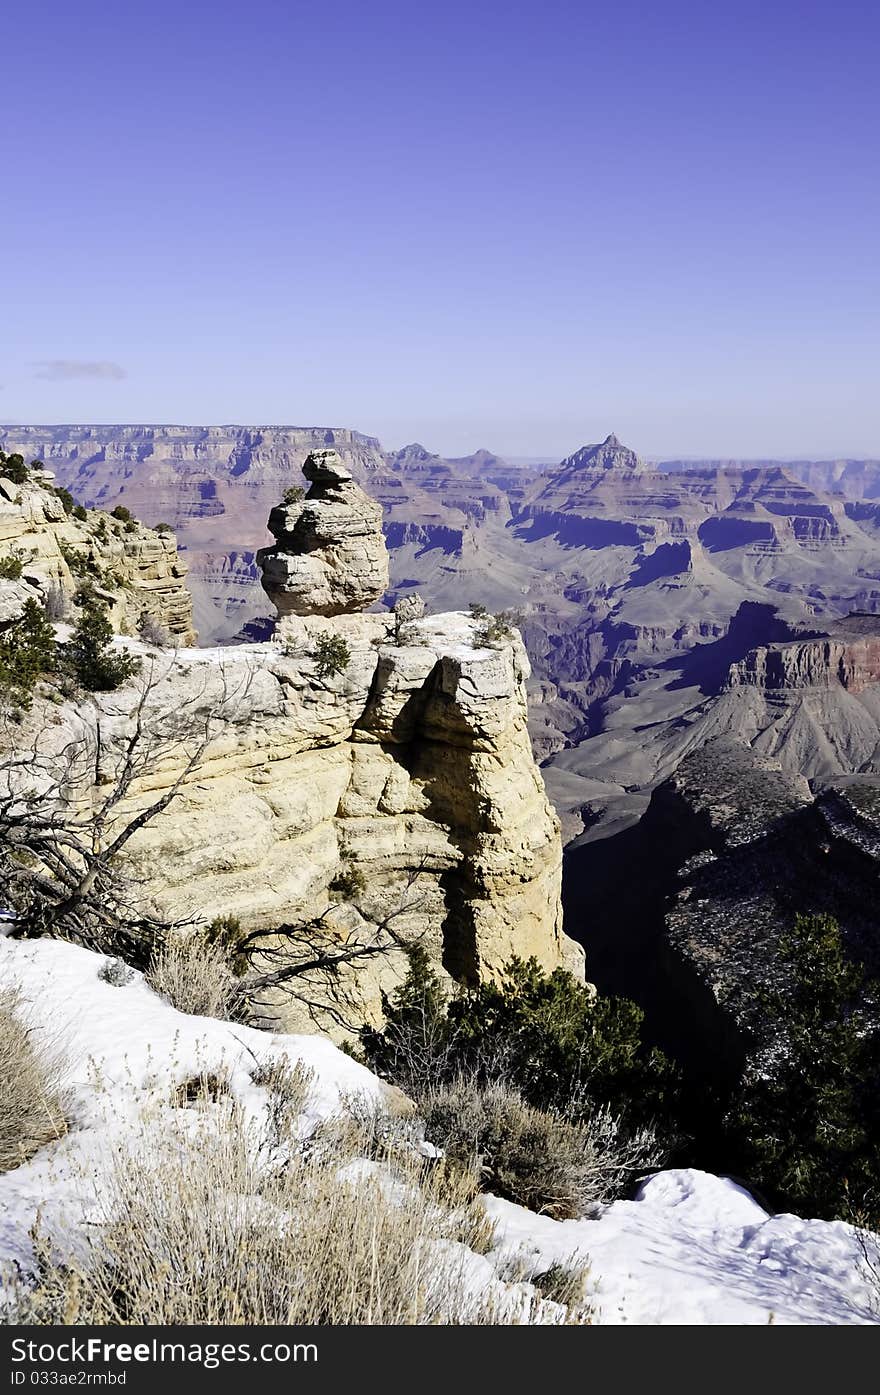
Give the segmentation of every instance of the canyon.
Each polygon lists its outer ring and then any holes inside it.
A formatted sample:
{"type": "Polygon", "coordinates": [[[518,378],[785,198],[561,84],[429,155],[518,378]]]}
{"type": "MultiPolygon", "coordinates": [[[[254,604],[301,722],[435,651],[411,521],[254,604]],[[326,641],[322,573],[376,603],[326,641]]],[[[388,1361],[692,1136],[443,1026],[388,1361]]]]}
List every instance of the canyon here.
{"type": "MultiPolygon", "coordinates": [[[[470,928],[442,932],[435,956],[448,966],[494,964],[514,943],[540,945],[544,964],[569,962],[553,907],[559,857],[544,785],[561,821],[564,840],[566,932],[586,948],[589,976],[601,987],[635,996],[648,1012],[659,1039],[699,1059],[698,1036],[679,1040],[683,1022],[715,1032],[732,1062],[739,1054],[759,969],[736,978],[731,965],[772,964],[774,942],[795,903],[804,907],[820,895],[817,877],[802,875],[803,852],[819,870],[847,866],[861,847],[856,898],[843,893],[830,898],[853,942],[866,948],[880,929],[852,909],[874,876],[864,811],[880,773],[880,537],[875,462],[646,462],[612,435],[539,472],[485,452],[447,461],[416,444],[390,454],[375,440],[346,429],[160,427],[6,428],[0,445],[40,455],[77,496],[106,506],[122,499],[150,521],[169,513],[190,564],[197,616],[209,616],[203,640],[223,637],[224,665],[255,664],[263,706],[243,708],[243,722],[286,751],[291,733],[279,714],[308,712],[319,745],[310,758],[352,782],[316,806],[324,894],[351,850],[374,871],[363,830],[384,850],[376,866],[398,891],[413,868],[401,849],[432,847],[446,865],[440,924],[451,924],[449,907],[469,905],[470,928]],[[326,552],[320,501],[278,504],[310,453],[337,453],[332,479],[309,481],[345,506],[345,492],[362,488],[380,505],[389,573],[367,558],[366,578],[353,614],[347,598],[318,605],[325,617],[298,614],[297,595],[356,571],[364,536],[378,531],[379,512],[362,504],[345,554],[326,552]],[[787,806],[781,843],[776,816],[758,816],[752,852],[729,854],[707,833],[707,808],[731,804],[750,828],[751,813],[775,802],[774,789],[787,806]],[[308,661],[322,625],[332,623],[351,648],[352,663],[342,701],[329,680],[317,682],[308,661]],[[477,621],[460,614],[465,602],[508,616],[523,639],[481,654],[477,621]],[[488,916],[503,927],[485,937],[471,910],[489,884],[496,909],[525,869],[526,901],[488,916]],[[439,785],[414,751],[426,747],[439,762],[439,713],[460,710],[449,743],[457,752],[439,785]],[[512,831],[518,852],[496,885],[479,859],[512,831]],[[393,607],[417,594],[438,614],[409,622],[402,645],[393,607]],[[436,815],[457,833],[457,851],[434,847],[436,815]],[[510,767],[512,804],[494,793],[498,760],[510,767]],[[489,707],[470,712],[463,696],[475,685],[489,707]],[[489,740],[490,694],[503,718],[489,740]],[[773,879],[774,859],[793,859],[791,873],[773,879]],[[509,928],[528,902],[520,941],[509,928]],[[527,752],[527,723],[543,784],[527,752]]],[[[244,843],[267,825],[256,813],[275,763],[254,755],[259,776],[243,775],[244,786],[218,786],[224,801],[242,800],[244,843]]],[[[267,848],[243,854],[243,880],[210,873],[198,885],[207,905],[246,906],[249,880],[267,848]]],[[[314,891],[289,870],[288,851],[268,853],[280,898],[256,914],[277,915],[282,901],[303,906],[314,891]]],[[[154,849],[180,871],[182,896],[196,869],[177,849],[154,849]]],[[[206,661],[192,650],[188,683],[206,661]]],[[[227,733],[231,749],[252,741],[227,733]]]]}
{"type": "Polygon", "coordinates": [[[261,638],[273,629],[273,610],[260,585],[257,552],[272,543],[265,521],[288,487],[297,485],[309,451],[335,448],[354,479],[380,504],[391,569],[385,604],[418,590],[434,610],[456,610],[471,601],[514,615],[531,660],[528,688],[532,742],[569,839],[636,818],[680,751],[676,734],[700,721],[706,701],[724,690],[729,666],[759,644],[814,632],[852,612],[880,609],[880,547],[877,462],[646,462],[612,436],[540,471],[507,462],[486,450],[449,461],[416,444],[388,453],[374,437],[341,428],[116,426],[0,427],[0,447],[42,459],[82,502],[105,509],[122,501],[146,522],[173,524],[194,600],[195,625],[204,644],[261,638]]]}
{"type": "MultiPolygon", "coordinates": [[[[365,609],[385,588],[388,570],[379,509],[356,485],[338,453],[322,447],[304,462],[309,493],[272,513],[279,543],[264,556],[267,592],[279,602],[278,630],[270,641],[219,648],[151,644],[123,633],[128,627],[117,610],[118,646],[140,660],[140,671],[117,689],[86,694],[39,690],[30,708],[0,726],[3,756],[32,746],[33,761],[3,766],[6,780],[33,780],[35,792],[58,776],[61,804],[87,823],[110,803],[110,829],[118,831],[172,791],[173,798],[161,815],[144,821],[124,848],[124,870],[145,909],[164,926],[233,917],[242,931],[301,929],[318,950],[381,943],[382,954],[357,960],[341,979],[352,1000],[348,1025],[380,1020],[382,997],[406,972],[408,944],[421,944],[445,981],[475,982],[494,975],[515,955],[583,975],[583,951],[562,933],[560,828],[533,757],[527,727],[528,658],[516,632],[487,641],[476,618],[460,612],[424,614],[418,605],[371,613],[365,609]],[[120,772],[135,759],[137,779],[116,798],[120,772]]],[[[287,1025],[346,1035],[338,1013],[316,993],[264,1003],[287,1025]]],[[[28,509],[31,494],[63,509],[48,480],[23,487],[33,550],[54,560],[66,522],[28,509]]],[[[76,526],[90,538],[106,515],[89,513],[76,526]]],[[[0,600],[11,595],[13,615],[19,581],[0,580],[0,600]]]]}

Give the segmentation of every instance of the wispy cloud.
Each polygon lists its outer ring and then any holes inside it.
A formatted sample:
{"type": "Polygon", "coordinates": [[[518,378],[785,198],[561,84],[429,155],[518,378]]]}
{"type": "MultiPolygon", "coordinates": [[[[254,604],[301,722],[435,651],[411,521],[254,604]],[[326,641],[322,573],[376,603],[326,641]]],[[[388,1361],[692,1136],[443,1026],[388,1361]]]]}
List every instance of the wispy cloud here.
{"type": "Polygon", "coordinates": [[[33,364],[36,377],[52,381],[64,381],[85,378],[109,380],[121,380],[127,377],[127,371],[116,363],[107,361],[67,360],[41,360],[33,364]]]}

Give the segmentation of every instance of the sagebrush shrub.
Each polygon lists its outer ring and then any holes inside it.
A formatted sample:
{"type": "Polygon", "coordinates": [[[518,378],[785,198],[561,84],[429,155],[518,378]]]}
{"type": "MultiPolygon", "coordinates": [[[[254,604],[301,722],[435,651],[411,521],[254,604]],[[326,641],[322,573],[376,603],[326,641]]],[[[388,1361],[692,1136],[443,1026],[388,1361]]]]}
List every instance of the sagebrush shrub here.
{"type": "Polygon", "coordinates": [[[155,950],[144,978],[152,989],[179,1011],[187,1014],[205,1016],[228,1020],[238,1015],[240,1007],[238,981],[232,969],[226,947],[222,942],[211,940],[206,932],[196,931],[186,935],[175,935],[155,950]]]}
{"type": "Polygon", "coordinates": [[[100,980],[116,987],[122,987],[127,985],[133,980],[135,971],[118,957],[105,960],[98,972],[98,976],[100,980]]]}
{"type": "Polygon", "coordinates": [[[0,993],[0,1173],[20,1165],[47,1143],[64,1135],[66,1124],[59,1089],[60,1065],[50,1049],[40,1050],[27,1023],[26,1013],[19,992],[4,988],[0,993]]]}
{"type": "Polygon", "coordinates": [[[652,1134],[642,1129],[637,1140],[625,1134],[617,1120],[600,1110],[596,1127],[588,1118],[573,1122],[551,1111],[537,1109],[525,1101],[519,1091],[499,1082],[482,1084],[474,1080],[465,1080],[434,1090],[419,1101],[427,1138],[445,1150],[447,1156],[465,1166],[475,1166],[484,1189],[531,1209],[561,1219],[578,1217],[619,1195],[622,1185],[637,1173],[659,1165],[663,1153],[652,1134]]]}
{"type": "Polygon", "coordinates": [[[154,645],[161,648],[167,647],[171,642],[171,636],[169,631],[156,616],[147,611],[143,611],[139,619],[137,628],[139,638],[145,643],[154,645]]]}
{"type": "Polygon", "coordinates": [[[13,1321],[39,1323],[186,1325],[405,1325],[541,1321],[539,1302],[515,1287],[487,1289],[470,1278],[475,1226],[485,1244],[485,1223],[475,1210],[450,1200],[449,1179],[413,1153],[365,1169],[343,1134],[332,1127],[289,1151],[282,1165],[265,1152],[232,1101],[220,1099],[186,1127],[169,1124],[120,1155],[96,1199],[84,1254],[64,1267],[46,1242],[37,1245],[41,1271],[37,1285],[9,1284],[13,1321]]]}

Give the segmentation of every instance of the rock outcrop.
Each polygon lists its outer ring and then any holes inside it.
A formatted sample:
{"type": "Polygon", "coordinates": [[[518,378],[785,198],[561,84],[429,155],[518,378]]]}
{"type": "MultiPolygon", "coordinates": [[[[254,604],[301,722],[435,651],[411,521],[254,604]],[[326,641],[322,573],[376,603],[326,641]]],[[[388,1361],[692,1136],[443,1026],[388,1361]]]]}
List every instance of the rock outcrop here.
{"type": "MultiPolygon", "coordinates": [[[[459,613],[424,616],[417,601],[395,612],[357,613],[351,607],[373,601],[381,531],[364,534],[363,519],[372,516],[331,452],[306,462],[314,491],[295,513],[319,548],[289,555],[297,606],[305,607],[305,582],[295,563],[314,557],[318,614],[285,613],[271,642],[155,656],[127,686],[76,705],[36,700],[20,739],[37,732],[45,749],[79,752],[76,789],[86,812],[107,797],[136,724],[140,724],[139,780],[114,812],[115,821],[127,819],[185,779],[168,808],[127,842],[124,859],[140,895],[164,921],[209,921],[218,916],[236,916],[244,930],[306,927],[317,945],[353,945],[394,925],[387,953],[354,966],[345,981],[361,1020],[379,1020],[382,992],[398,981],[407,964],[401,945],[420,942],[448,978],[471,983],[497,973],[513,956],[534,957],[548,970],[563,965],[583,976],[583,954],[562,932],[560,829],[531,753],[525,685],[530,664],[516,631],[487,644],[478,619],[459,613]],[[193,770],[186,770],[194,746],[202,752],[193,770]],[[362,531],[347,531],[355,513],[362,531]]],[[[338,1036],[339,1019],[285,998],[273,1005],[287,1025],[319,1024],[338,1036]]],[[[301,541],[296,522],[278,533],[301,541]]],[[[276,565],[275,549],[263,556],[268,571],[276,565]]],[[[278,591],[282,607],[291,593],[278,591]]]]}
{"type": "Polygon", "coordinates": [[[602,990],[633,995],[646,1010],[651,1034],[684,1063],[690,1074],[724,1085],[737,1081],[749,1060],[773,1044],[763,996],[769,990],[784,992],[788,967],[780,943],[798,914],[828,913],[839,922],[847,952],[876,977],[880,960],[880,774],[839,775],[813,789],[804,777],[727,735],[686,754],[673,775],[656,788],[640,824],[603,842],[568,854],[567,920],[573,930],[581,923],[592,977],[602,990]]]}
{"type": "MultiPolygon", "coordinates": [[[[549,969],[563,964],[583,974],[582,953],[561,931],[561,845],[558,825],[530,751],[524,683],[528,660],[517,638],[493,650],[478,646],[470,617],[454,614],[412,621],[398,644],[391,615],[355,615],[302,622],[299,651],[286,653],[278,643],[238,646],[223,655],[192,649],[154,661],[147,707],[141,718],[155,735],[155,754],[122,818],[171,787],[181,774],[196,731],[210,731],[209,747],[168,810],[133,837],[126,858],[141,892],[165,919],[238,917],[244,930],[321,922],[321,933],[338,942],[369,932],[390,914],[404,942],[420,941],[444,974],[468,982],[495,973],[512,955],[534,956],[549,969]],[[342,671],[321,676],[312,641],[327,633],[344,638],[349,656],[342,671]],[[356,871],[360,890],[348,892],[346,878],[356,871]]],[[[141,680],[85,706],[54,708],[45,738],[62,748],[73,738],[83,743],[86,765],[100,757],[92,799],[99,801],[110,787],[138,705],[141,680]]],[[[378,1019],[381,992],[398,981],[406,965],[398,952],[359,968],[352,984],[362,1018],[378,1019]]],[[[289,1003],[278,1006],[287,1023],[308,1026],[289,1003]]],[[[338,1036],[338,1025],[318,1017],[320,1024],[338,1036]]],[[[38,703],[30,720],[43,721],[38,703]]]]}
{"type": "Polygon", "coordinates": [[[134,634],[147,615],[181,645],[194,644],[197,637],[193,626],[192,599],[184,583],[188,567],[178,553],[174,533],[154,531],[133,520],[127,523],[99,510],[88,510],[83,518],[67,512],[48,472],[36,471],[21,485],[0,474],[0,559],[17,559],[22,568],[21,584],[42,600],[52,591],[62,597],[62,605],[70,600],[83,582],[89,580],[106,602],[111,623],[118,632],[134,634]]]}
{"type": "Polygon", "coordinates": [[[276,546],[259,551],[256,562],[262,569],[262,586],[283,618],[288,615],[334,616],[360,611],[382,598],[389,581],[388,555],[382,530],[382,508],[355,483],[353,477],[336,450],[330,449],[310,453],[302,470],[311,487],[304,498],[275,507],[269,517],[269,528],[276,539],[276,546]]]}
{"type": "Polygon", "coordinates": [[[827,635],[812,636],[802,640],[759,647],[749,651],[743,660],[731,666],[728,685],[732,689],[745,686],[754,687],[766,693],[783,694],[809,688],[831,688],[839,686],[854,695],[862,694],[870,685],[880,682],[880,616],[854,613],[828,627],[827,635]]]}

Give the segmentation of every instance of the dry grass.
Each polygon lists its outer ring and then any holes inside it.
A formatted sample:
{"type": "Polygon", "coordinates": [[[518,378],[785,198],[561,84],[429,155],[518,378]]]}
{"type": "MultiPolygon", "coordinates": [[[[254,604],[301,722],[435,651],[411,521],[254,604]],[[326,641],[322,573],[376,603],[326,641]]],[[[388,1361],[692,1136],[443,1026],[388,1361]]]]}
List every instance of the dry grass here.
{"type": "Polygon", "coordinates": [[[307,1104],[315,1072],[296,1061],[292,1062],[283,1056],[270,1061],[261,1063],[250,1073],[254,1084],[267,1090],[268,1096],[266,1116],[266,1140],[271,1148],[280,1148],[292,1143],[298,1132],[298,1122],[307,1104]]]}
{"type": "Polygon", "coordinates": [[[37,1289],[19,1289],[13,1321],[97,1324],[302,1324],[407,1325],[535,1321],[541,1300],[521,1287],[486,1282],[485,1262],[476,1256],[479,1238],[472,1210],[451,1198],[449,1175],[412,1152],[379,1163],[356,1156],[332,1127],[289,1155],[283,1165],[267,1167],[259,1161],[263,1155],[230,1101],[225,1101],[187,1119],[190,1127],[156,1130],[135,1149],[120,1154],[99,1199],[100,1221],[85,1258],[73,1268],[60,1268],[45,1243],[40,1248],[41,1275],[37,1289]]]}
{"type": "Polygon", "coordinates": [[[0,992],[0,1172],[11,1170],[24,1162],[45,1144],[62,1136],[67,1128],[58,1088],[59,1064],[51,1050],[41,1052],[36,1049],[20,997],[15,990],[6,989],[0,992]]]}
{"type": "Polygon", "coordinates": [[[464,1080],[439,1088],[419,1102],[429,1138],[444,1149],[449,1158],[476,1167],[483,1188],[528,1208],[561,1219],[582,1216],[618,1193],[625,1177],[654,1164],[656,1143],[649,1131],[630,1138],[624,1134],[616,1117],[600,1109],[592,1119],[574,1122],[529,1105],[516,1090],[500,1083],[485,1084],[464,1080]]]}
{"type": "Polygon", "coordinates": [[[197,932],[187,935],[174,937],[159,949],[145,975],[145,979],[152,989],[180,1012],[231,1021],[238,1013],[239,1003],[238,982],[230,967],[227,952],[220,943],[211,943],[207,937],[197,932]]]}

